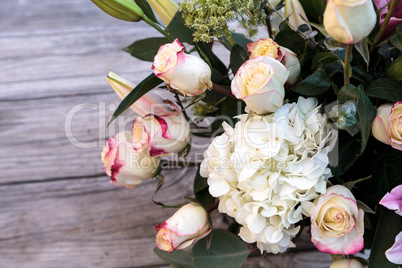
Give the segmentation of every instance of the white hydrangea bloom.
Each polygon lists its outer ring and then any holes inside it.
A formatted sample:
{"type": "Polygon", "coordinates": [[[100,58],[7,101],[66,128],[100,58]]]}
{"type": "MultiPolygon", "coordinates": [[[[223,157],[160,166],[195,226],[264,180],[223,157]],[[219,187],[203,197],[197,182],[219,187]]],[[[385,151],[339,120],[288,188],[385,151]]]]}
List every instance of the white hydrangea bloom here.
{"type": "Polygon", "coordinates": [[[204,160],[201,165],[201,175],[208,178],[209,190],[212,196],[219,197],[220,201],[218,209],[222,213],[226,213],[242,225],[239,235],[244,241],[251,243],[256,242],[259,250],[275,253],[283,252],[290,247],[295,247],[291,240],[299,232],[300,226],[295,226],[307,212],[303,210],[302,203],[313,199],[326,191],[326,182],[332,175],[328,166],[329,162],[328,153],[332,150],[338,134],[327,122],[326,116],[320,113],[316,98],[307,98],[299,97],[298,102],[286,104],[271,114],[262,116],[245,114],[237,116],[240,120],[233,128],[224,122],[223,127],[225,131],[222,135],[215,138],[210,146],[204,153],[204,160]]]}

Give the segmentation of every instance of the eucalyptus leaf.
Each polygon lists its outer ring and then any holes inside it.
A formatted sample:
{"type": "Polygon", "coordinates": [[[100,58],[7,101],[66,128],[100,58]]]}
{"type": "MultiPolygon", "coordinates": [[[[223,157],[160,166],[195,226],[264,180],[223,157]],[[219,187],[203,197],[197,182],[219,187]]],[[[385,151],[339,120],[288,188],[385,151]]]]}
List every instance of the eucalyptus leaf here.
{"type": "Polygon", "coordinates": [[[247,44],[253,42],[252,40],[248,39],[245,35],[238,33],[234,33],[233,32],[232,37],[236,44],[240,45],[241,47],[247,51],[247,44]]]}
{"type": "Polygon", "coordinates": [[[390,40],[393,45],[399,50],[402,51],[402,24],[400,24],[396,26],[394,33],[391,37],[390,40]]]}
{"type": "Polygon", "coordinates": [[[122,101],[117,108],[109,122],[108,127],[114,120],[116,118],[133,104],[140,98],[149,91],[157,86],[163,82],[162,80],[158,78],[152,73],[134,88],[122,101]]]}
{"type": "Polygon", "coordinates": [[[175,267],[186,268],[192,268],[194,267],[192,261],[192,255],[182,250],[174,250],[174,251],[170,253],[159,249],[159,248],[155,247],[154,250],[155,254],[162,259],[171,265],[175,267]]]}
{"type": "Polygon", "coordinates": [[[366,91],[367,96],[388,100],[392,102],[401,101],[402,99],[402,82],[400,82],[387,78],[381,78],[376,80],[371,83],[370,84],[366,91]]]}
{"type": "Polygon", "coordinates": [[[249,53],[243,48],[240,45],[236,44],[232,47],[232,48],[230,56],[230,67],[234,75],[236,73],[242,64],[249,59],[249,53]]]}
{"type": "Polygon", "coordinates": [[[339,60],[339,56],[338,58],[334,53],[330,52],[321,52],[323,53],[319,53],[313,57],[311,70],[317,68],[320,64],[324,64],[333,62],[339,60]]]}
{"type": "Polygon", "coordinates": [[[170,33],[170,35],[174,38],[178,38],[180,42],[192,43],[193,42],[193,38],[192,33],[193,35],[193,30],[185,25],[182,16],[182,12],[178,11],[173,18],[167,27],[167,29],[170,33]]]}
{"type": "Polygon", "coordinates": [[[359,42],[355,44],[355,47],[356,49],[360,54],[363,58],[367,65],[368,67],[369,65],[370,57],[367,40],[368,40],[368,38],[364,38],[359,42]]]}
{"type": "Polygon", "coordinates": [[[212,239],[208,250],[207,243],[207,238],[204,238],[196,243],[193,248],[193,253],[194,257],[193,262],[194,266],[198,268],[208,268],[212,267],[227,268],[233,268],[242,267],[243,262],[245,261],[250,251],[244,244],[240,238],[226,230],[217,229],[212,231],[212,239]]]}
{"type": "Polygon", "coordinates": [[[317,22],[321,23],[322,22],[323,14],[325,10],[326,4],[327,4],[326,0],[300,0],[300,2],[304,10],[309,17],[317,22]]]}
{"type": "Polygon", "coordinates": [[[161,46],[165,44],[171,42],[167,39],[162,37],[158,38],[150,38],[139,40],[133,43],[129,46],[123,49],[123,51],[125,51],[132,55],[132,56],[137,58],[141,60],[153,62],[153,60],[158,51],[160,47],[161,46]]]}
{"type": "Polygon", "coordinates": [[[326,92],[331,86],[331,82],[329,77],[326,73],[324,69],[320,68],[318,68],[315,72],[302,81],[297,87],[292,89],[296,93],[308,96],[314,96],[322,94],[326,92]]]}
{"type": "Polygon", "coordinates": [[[286,22],[283,29],[275,36],[275,42],[282,46],[283,46],[291,50],[298,55],[300,55],[304,52],[305,48],[306,41],[301,37],[299,33],[295,32],[286,22]]]}

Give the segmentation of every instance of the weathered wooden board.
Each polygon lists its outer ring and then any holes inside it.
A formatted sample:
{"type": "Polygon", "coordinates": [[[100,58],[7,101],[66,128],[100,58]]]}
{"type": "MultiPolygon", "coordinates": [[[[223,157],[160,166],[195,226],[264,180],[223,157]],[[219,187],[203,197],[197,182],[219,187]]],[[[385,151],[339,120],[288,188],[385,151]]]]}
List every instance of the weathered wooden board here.
{"type": "MultiPolygon", "coordinates": [[[[1,148],[0,161],[0,268],[71,267],[120,267],[167,266],[153,252],[155,231],[152,225],[162,222],[173,213],[173,209],[162,209],[152,203],[151,198],[157,182],[146,181],[135,190],[113,187],[103,173],[100,154],[105,139],[121,129],[130,127],[131,112],[125,113],[125,119],[106,131],[105,124],[118,103],[118,99],[104,80],[107,72],[111,70],[137,83],[149,74],[151,63],[134,59],[120,49],[138,39],[160,35],[141,21],[135,24],[119,21],[106,15],[88,0],[52,1],[17,0],[13,1],[0,0],[0,144],[1,148]],[[73,137],[78,141],[93,144],[90,148],[80,148],[70,143],[73,137]],[[72,110],[83,104],[77,111],[70,122],[66,119],[72,110]],[[71,127],[71,135],[65,132],[71,127]]],[[[311,244],[303,240],[301,248],[307,251],[275,256],[269,254],[255,267],[326,267],[331,262],[328,255],[317,252],[311,244]]],[[[170,204],[183,203],[182,195],[191,195],[195,168],[184,173],[180,170],[165,170],[166,183],[155,199],[170,204]]],[[[252,266],[260,257],[254,257],[247,261],[246,267],[252,266]]],[[[222,217],[216,213],[215,227],[221,226],[222,217]]],[[[222,58],[227,58],[229,52],[221,51],[222,58]]],[[[195,152],[203,152],[202,147],[195,152]]],[[[170,95],[161,90],[161,94],[170,95]]]]}

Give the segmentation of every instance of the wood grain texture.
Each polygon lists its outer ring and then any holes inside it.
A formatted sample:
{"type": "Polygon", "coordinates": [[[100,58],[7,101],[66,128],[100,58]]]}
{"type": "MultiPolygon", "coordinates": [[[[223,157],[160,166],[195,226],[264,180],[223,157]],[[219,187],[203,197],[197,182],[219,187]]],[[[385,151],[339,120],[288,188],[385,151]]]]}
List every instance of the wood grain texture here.
{"type": "MultiPolygon", "coordinates": [[[[129,111],[109,129],[104,128],[119,100],[104,80],[109,69],[137,83],[150,73],[151,63],[137,60],[120,50],[138,39],[160,35],[141,21],[134,24],[117,20],[106,15],[88,0],[52,1],[17,0],[13,1],[0,0],[0,143],[1,148],[0,163],[0,268],[87,267],[155,267],[167,265],[153,253],[155,231],[153,225],[162,222],[173,213],[174,209],[163,209],[153,204],[151,198],[157,183],[147,180],[135,190],[118,188],[108,183],[100,161],[100,153],[105,140],[120,130],[130,128],[133,117],[129,111]],[[92,144],[89,148],[80,148],[70,143],[73,138],[77,141],[92,144]],[[69,122],[68,117],[77,105],[81,105],[69,122]],[[65,130],[71,129],[71,135],[65,130]]],[[[256,267],[327,267],[331,261],[327,255],[316,251],[308,240],[300,247],[306,252],[296,252],[285,255],[267,255],[256,267]]],[[[167,182],[155,198],[167,204],[183,203],[182,195],[192,195],[192,183],[196,170],[190,167],[186,172],[176,169],[162,171],[167,182]]],[[[224,226],[224,216],[214,212],[215,227],[224,226]]],[[[200,160],[198,154],[206,148],[201,146],[192,152],[190,160],[200,160]]],[[[255,256],[248,260],[244,267],[251,267],[261,257],[255,256]]],[[[228,58],[229,52],[218,48],[221,58],[228,58]]],[[[196,143],[206,146],[208,142],[195,138],[196,143]]],[[[160,95],[171,97],[168,92],[160,90],[160,95]]]]}

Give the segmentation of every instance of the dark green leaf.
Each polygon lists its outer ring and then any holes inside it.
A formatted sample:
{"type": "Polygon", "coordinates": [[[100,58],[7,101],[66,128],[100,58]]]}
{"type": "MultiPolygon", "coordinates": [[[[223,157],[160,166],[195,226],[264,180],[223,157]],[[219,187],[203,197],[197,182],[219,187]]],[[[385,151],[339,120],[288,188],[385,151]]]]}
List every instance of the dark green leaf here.
{"type": "Polygon", "coordinates": [[[324,64],[332,62],[339,60],[339,58],[334,54],[330,52],[323,52],[316,55],[315,55],[312,61],[312,67],[310,68],[314,69],[320,65],[320,64],[324,64]]]}
{"type": "MultiPolygon", "coordinates": [[[[356,139],[352,137],[344,131],[340,131],[338,138],[338,149],[337,154],[338,160],[337,165],[331,168],[334,175],[338,177],[344,174],[353,164],[356,160],[358,154],[360,150],[360,146],[356,139]]],[[[340,183],[342,181],[337,181],[340,183]]]]}
{"type": "Polygon", "coordinates": [[[232,37],[236,44],[240,45],[241,47],[247,51],[247,44],[253,42],[252,40],[248,39],[245,35],[238,33],[234,33],[233,32],[232,37]]]}
{"type": "Polygon", "coordinates": [[[178,38],[180,42],[184,42],[189,43],[193,42],[193,35],[192,37],[193,30],[184,25],[184,21],[182,17],[182,14],[179,10],[175,15],[172,20],[167,27],[170,33],[173,38],[178,38]]]}
{"type": "Polygon", "coordinates": [[[292,89],[296,93],[308,96],[314,96],[319,95],[324,93],[331,87],[331,83],[330,79],[323,68],[318,68],[315,72],[302,81],[296,88],[292,89]]]}
{"type": "Polygon", "coordinates": [[[145,0],[134,0],[137,5],[141,8],[146,16],[153,21],[157,23],[159,23],[158,22],[151,7],[147,1],[145,0]]]}
{"type": "Polygon", "coordinates": [[[192,268],[194,267],[192,261],[192,255],[182,250],[176,250],[170,253],[159,249],[159,248],[155,247],[154,250],[155,254],[165,261],[171,265],[175,267],[186,268],[192,268]]]}
{"type": "Polygon", "coordinates": [[[133,89],[123,100],[119,105],[109,122],[108,127],[112,121],[118,116],[122,113],[138,100],[141,97],[149,91],[157,86],[163,82],[162,80],[158,78],[152,73],[133,89]]]}
{"type": "Polygon", "coordinates": [[[361,134],[361,147],[360,154],[362,154],[365,148],[369,138],[371,131],[371,124],[373,120],[373,106],[369,98],[361,87],[358,88],[357,106],[357,110],[359,115],[361,134]]]}
{"type": "Polygon", "coordinates": [[[390,40],[393,45],[399,50],[402,51],[402,24],[400,24],[396,26],[393,36],[391,36],[390,40]]]}
{"type": "Polygon", "coordinates": [[[235,44],[232,49],[231,51],[230,58],[230,67],[234,75],[236,73],[242,64],[249,59],[249,53],[243,48],[239,45],[235,44]]]}
{"type": "Polygon", "coordinates": [[[369,264],[368,268],[389,268],[398,267],[398,265],[389,262],[385,255],[385,251],[390,248],[393,244],[395,240],[396,235],[401,231],[402,227],[402,221],[399,215],[398,216],[395,212],[379,206],[380,214],[379,221],[377,225],[376,229],[369,259],[369,264]]]}
{"type": "Polygon", "coordinates": [[[402,57],[398,57],[390,64],[386,72],[386,76],[392,79],[397,81],[402,82],[402,57]]]}
{"type": "Polygon", "coordinates": [[[194,258],[193,261],[195,267],[200,268],[208,268],[212,267],[227,268],[232,268],[241,267],[243,263],[246,259],[250,251],[244,244],[239,237],[227,231],[218,229],[212,231],[212,239],[211,244],[209,249],[207,249],[207,238],[204,238],[195,244],[193,251],[194,258]]]}
{"type": "Polygon", "coordinates": [[[368,66],[369,64],[370,56],[368,48],[368,44],[367,42],[368,38],[364,38],[364,39],[357,43],[355,45],[356,50],[358,51],[363,58],[367,65],[368,66]]]}
{"type": "Polygon", "coordinates": [[[344,186],[350,190],[352,190],[356,184],[364,181],[371,178],[373,176],[367,176],[369,177],[359,179],[357,180],[347,182],[342,185],[344,186]]]}
{"type": "Polygon", "coordinates": [[[214,203],[215,199],[215,198],[210,195],[208,187],[207,178],[202,177],[199,172],[200,172],[200,168],[199,168],[195,177],[194,182],[193,189],[195,197],[196,200],[200,202],[203,206],[205,208],[206,208],[214,203]]]}
{"type": "Polygon", "coordinates": [[[286,23],[283,29],[276,35],[275,40],[278,44],[287,48],[291,50],[295,53],[299,55],[301,55],[303,52],[305,48],[305,44],[306,42],[299,34],[289,27],[290,26],[286,23]]]}
{"type": "Polygon", "coordinates": [[[384,99],[394,102],[398,101],[402,101],[402,82],[398,82],[394,80],[387,78],[381,78],[376,80],[371,83],[370,84],[366,91],[366,93],[368,96],[377,98],[384,99]]]}
{"type": "Polygon", "coordinates": [[[219,71],[222,75],[226,75],[228,71],[226,67],[218,57],[213,53],[211,48],[209,44],[202,42],[197,42],[196,45],[197,51],[199,52],[200,56],[204,58],[204,60],[209,61],[211,68],[213,67],[214,68],[219,71]]]}
{"type": "Polygon", "coordinates": [[[165,44],[170,42],[168,39],[164,38],[150,38],[146,39],[138,40],[129,46],[123,49],[125,51],[132,55],[132,56],[137,58],[141,60],[153,62],[153,60],[158,51],[160,47],[161,46],[165,44]]]}
{"type": "Polygon", "coordinates": [[[300,2],[303,7],[303,8],[306,13],[311,19],[316,21],[317,23],[321,23],[322,21],[323,15],[326,5],[326,0],[300,0],[300,2]]]}

